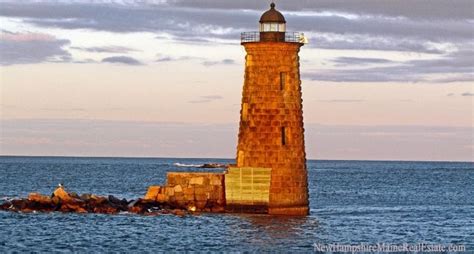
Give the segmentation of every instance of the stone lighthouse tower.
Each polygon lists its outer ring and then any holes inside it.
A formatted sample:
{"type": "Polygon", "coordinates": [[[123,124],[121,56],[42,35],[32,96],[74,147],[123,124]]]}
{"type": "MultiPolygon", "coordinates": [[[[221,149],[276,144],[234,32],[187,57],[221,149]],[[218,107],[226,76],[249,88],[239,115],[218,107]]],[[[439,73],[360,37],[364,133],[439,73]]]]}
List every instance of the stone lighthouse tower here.
{"type": "MultiPolygon", "coordinates": [[[[243,88],[241,114],[237,152],[237,163],[236,168],[241,168],[241,175],[245,175],[247,169],[268,169],[270,173],[268,191],[267,212],[271,214],[298,215],[305,215],[309,213],[306,159],[305,152],[301,86],[298,53],[305,40],[303,34],[286,32],[286,22],[284,17],[276,8],[273,2],[268,10],[260,18],[260,31],[242,33],[241,42],[246,51],[245,78],[243,88]]],[[[252,179],[259,178],[252,175],[252,179]]]]}

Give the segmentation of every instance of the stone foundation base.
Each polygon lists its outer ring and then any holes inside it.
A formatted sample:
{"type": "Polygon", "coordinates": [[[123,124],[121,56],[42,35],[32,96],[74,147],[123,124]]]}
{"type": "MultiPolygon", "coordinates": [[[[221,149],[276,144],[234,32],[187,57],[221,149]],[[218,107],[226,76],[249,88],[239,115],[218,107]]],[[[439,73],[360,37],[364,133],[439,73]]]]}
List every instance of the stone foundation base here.
{"type": "Polygon", "coordinates": [[[268,209],[267,205],[226,205],[225,210],[226,212],[231,213],[241,213],[260,214],[266,214],[268,213],[268,209]]]}
{"type": "Polygon", "coordinates": [[[268,210],[268,214],[275,215],[280,215],[299,216],[304,216],[309,215],[309,207],[307,206],[303,206],[299,207],[277,207],[269,208],[268,210]]]}
{"type": "Polygon", "coordinates": [[[223,212],[225,207],[224,174],[220,173],[176,172],[167,172],[167,184],[164,186],[150,186],[144,199],[170,205],[174,207],[177,207],[194,211],[217,212],[223,212]]]}

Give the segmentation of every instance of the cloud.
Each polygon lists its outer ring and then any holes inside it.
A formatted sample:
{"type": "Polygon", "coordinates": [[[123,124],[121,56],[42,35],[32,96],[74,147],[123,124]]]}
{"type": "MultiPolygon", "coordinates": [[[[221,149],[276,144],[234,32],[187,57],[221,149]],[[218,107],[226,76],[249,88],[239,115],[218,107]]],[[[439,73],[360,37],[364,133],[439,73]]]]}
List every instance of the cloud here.
{"type": "Polygon", "coordinates": [[[219,95],[210,95],[206,96],[201,96],[201,98],[212,100],[216,100],[223,99],[223,97],[219,95]]]}
{"type": "Polygon", "coordinates": [[[121,32],[146,32],[165,33],[175,38],[187,39],[192,38],[192,40],[202,38],[206,40],[210,38],[228,38],[229,34],[233,33],[233,39],[238,40],[240,31],[235,31],[235,25],[239,26],[244,23],[253,24],[252,19],[239,19],[249,14],[230,15],[233,11],[211,10],[204,10],[163,6],[158,7],[145,4],[139,8],[124,8],[120,5],[83,3],[70,4],[58,3],[43,3],[33,2],[28,4],[7,2],[2,4],[0,11],[0,16],[23,18],[25,22],[45,27],[53,27],[67,29],[91,29],[100,31],[121,32]]]}
{"type": "Polygon", "coordinates": [[[199,100],[194,100],[188,101],[188,103],[197,104],[204,103],[208,103],[212,101],[213,100],[206,100],[203,99],[199,100]]]}
{"type": "Polygon", "coordinates": [[[165,55],[158,54],[158,60],[157,58],[156,62],[165,62],[180,61],[196,59],[201,59],[203,58],[188,56],[176,56],[178,57],[165,55]]]}
{"type": "Polygon", "coordinates": [[[223,97],[219,95],[209,95],[205,96],[200,96],[199,99],[195,100],[188,101],[188,103],[208,103],[216,100],[220,100],[224,98],[223,97]]]}
{"type": "Polygon", "coordinates": [[[473,80],[474,80],[474,74],[464,74],[466,75],[459,76],[459,75],[452,77],[439,78],[435,80],[431,81],[435,83],[439,83],[446,84],[456,82],[469,82],[473,80]]]}
{"type": "Polygon", "coordinates": [[[440,79],[445,81],[445,78],[433,78],[433,75],[451,75],[450,82],[459,82],[474,81],[474,76],[472,67],[474,52],[469,50],[465,51],[454,52],[441,58],[428,60],[415,60],[404,62],[400,62],[396,65],[392,66],[345,69],[327,69],[304,73],[303,78],[312,80],[338,82],[390,82],[394,81],[399,82],[427,82],[440,83],[440,79]]]}
{"type": "Polygon", "coordinates": [[[317,100],[321,102],[338,103],[358,103],[363,102],[366,100],[356,99],[333,99],[329,100],[317,100]]]}
{"type": "Polygon", "coordinates": [[[231,65],[235,64],[235,61],[231,59],[222,59],[224,60],[216,61],[205,61],[201,63],[205,66],[224,65],[231,65]]]}
{"type": "Polygon", "coordinates": [[[464,92],[466,93],[462,93],[461,96],[474,96],[474,93],[468,92],[464,92]]]}
{"type": "MultiPolygon", "coordinates": [[[[309,1],[299,1],[288,3],[282,3],[281,7],[288,21],[288,26],[304,31],[314,39],[313,47],[341,49],[361,48],[362,49],[437,52],[443,51],[439,46],[448,43],[465,43],[472,40],[471,21],[474,15],[465,9],[472,9],[472,4],[467,1],[457,1],[456,5],[437,0],[428,3],[424,0],[411,1],[409,6],[403,1],[382,2],[373,0],[358,0],[346,5],[331,0],[316,4],[309,1]],[[332,33],[340,38],[332,38],[332,33]],[[415,12],[414,8],[424,9],[415,12]],[[387,11],[389,7],[396,11],[387,11]],[[439,15],[427,15],[435,13],[439,15]]],[[[5,2],[0,12],[1,16],[23,18],[27,22],[46,27],[58,27],[66,29],[90,29],[117,32],[152,32],[170,35],[173,39],[181,41],[222,43],[229,40],[238,41],[240,32],[257,29],[256,22],[263,11],[268,7],[266,3],[254,3],[250,2],[215,1],[168,1],[156,3],[146,2],[136,3],[135,8],[125,8],[116,1],[105,4],[101,2],[94,4],[94,1],[80,1],[69,4],[48,1],[24,3],[5,2]]]]}
{"type": "Polygon", "coordinates": [[[355,65],[362,65],[375,64],[379,64],[392,63],[393,61],[385,59],[377,58],[367,58],[347,57],[339,57],[334,59],[333,58],[332,62],[336,63],[340,66],[355,65]]]}
{"type": "Polygon", "coordinates": [[[25,33],[15,33],[3,30],[1,35],[0,33],[0,40],[5,41],[20,42],[41,41],[54,41],[56,38],[53,36],[48,34],[40,33],[29,32],[25,33]]]}
{"type": "Polygon", "coordinates": [[[42,111],[53,112],[84,112],[88,111],[84,108],[40,108],[38,109],[42,111]]]}
{"type": "Polygon", "coordinates": [[[397,40],[403,40],[408,39],[413,40],[434,41],[432,42],[445,41],[448,37],[450,40],[463,41],[472,39],[471,25],[468,21],[458,20],[430,20],[410,19],[397,17],[375,16],[365,16],[357,15],[350,17],[335,13],[329,16],[322,13],[312,13],[312,15],[304,16],[288,16],[288,24],[297,27],[301,31],[306,31],[318,33],[331,33],[339,35],[357,35],[371,37],[397,38],[397,40]]]}
{"type": "Polygon", "coordinates": [[[23,33],[15,33],[7,31],[2,31],[0,38],[0,65],[28,64],[46,62],[62,62],[71,60],[71,56],[69,52],[62,48],[70,44],[69,40],[58,39],[52,35],[41,33],[33,33],[29,32],[23,33]]]}
{"type": "MultiPolygon", "coordinates": [[[[278,9],[288,11],[300,11],[304,10],[308,11],[327,10],[345,13],[354,13],[378,16],[390,16],[429,19],[450,19],[454,17],[461,19],[472,19],[473,15],[472,10],[473,5],[471,0],[454,0],[448,2],[444,0],[412,0],[408,6],[404,0],[385,1],[375,0],[359,0],[345,1],[323,0],[316,1],[298,0],[292,1],[280,1],[276,4],[278,9]]],[[[126,0],[76,0],[72,1],[62,0],[22,0],[21,2],[25,4],[43,3],[62,4],[80,4],[85,5],[108,6],[136,8],[153,7],[159,8],[170,7],[181,7],[201,9],[240,10],[263,10],[269,7],[269,3],[264,1],[244,0],[237,1],[203,0],[198,1],[190,0],[148,0],[144,1],[126,0]]],[[[4,0],[1,2],[17,2],[13,0],[4,0]]]]}
{"type": "Polygon", "coordinates": [[[377,36],[367,36],[367,34],[347,34],[341,35],[333,33],[315,33],[310,34],[310,43],[306,45],[311,48],[344,50],[366,50],[389,51],[414,52],[436,54],[440,54],[446,51],[442,48],[440,48],[442,44],[425,40],[410,38],[405,38],[377,36]]]}
{"type": "Polygon", "coordinates": [[[138,51],[138,50],[126,47],[120,46],[104,46],[100,47],[70,47],[70,49],[72,49],[89,52],[98,53],[127,53],[131,52],[138,51]]]}
{"type": "MultiPolygon", "coordinates": [[[[301,1],[295,1],[278,3],[288,22],[289,30],[296,29],[305,33],[311,42],[305,46],[316,49],[396,51],[435,54],[443,56],[456,51],[465,51],[472,47],[472,22],[474,15],[471,11],[473,6],[472,2],[463,0],[448,3],[442,0],[413,0],[408,4],[404,1],[355,0],[348,3],[328,0],[318,1],[301,1]]],[[[41,0],[13,1],[8,0],[1,3],[0,16],[19,19],[26,23],[42,27],[51,27],[63,29],[87,29],[119,33],[151,32],[155,34],[158,40],[171,40],[181,43],[226,44],[231,43],[237,47],[241,32],[257,30],[257,21],[263,10],[268,9],[268,3],[250,0],[234,1],[204,0],[200,1],[179,0],[139,1],[78,0],[72,1],[41,0]]],[[[391,70],[402,75],[407,73],[409,82],[428,80],[439,83],[446,83],[473,80],[472,73],[455,71],[456,75],[448,75],[434,79],[426,76],[430,73],[447,74],[445,67],[439,66],[436,72],[431,72],[423,65],[421,73],[409,69],[423,64],[420,63],[400,63],[394,62],[397,66],[375,69],[369,69],[365,72],[354,70],[347,70],[347,77],[337,70],[318,71],[319,80],[337,80],[342,77],[342,82],[380,80],[394,81],[403,80],[403,76],[390,75],[382,72],[391,70]],[[354,74],[361,74],[361,77],[349,77],[354,74]]],[[[368,58],[364,59],[346,58],[335,59],[339,66],[379,64],[389,63],[390,59],[376,61],[368,58]]],[[[120,54],[128,53],[127,49],[96,47],[86,48],[76,47],[75,49],[99,53],[104,52],[120,54]]],[[[227,61],[203,61],[202,65],[234,64],[229,58],[227,61]]],[[[178,57],[164,56],[157,59],[158,62],[186,60],[178,57]]],[[[318,78],[309,73],[309,78],[318,78]]],[[[433,71],[437,68],[429,67],[433,71]]]]}
{"type": "Polygon", "coordinates": [[[155,61],[158,62],[166,62],[175,61],[178,59],[174,58],[173,58],[169,56],[164,56],[166,57],[161,57],[155,61]]]}
{"type": "MultiPolygon", "coordinates": [[[[298,11],[305,10],[309,11],[328,10],[336,12],[366,14],[367,15],[405,17],[424,19],[450,19],[454,17],[460,19],[472,19],[473,15],[472,11],[473,5],[472,1],[468,0],[457,0],[449,2],[442,0],[411,0],[408,6],[404,0],[387,1],[373,0],[357,0],[345,1],[323,0],[314,1],[300,0],[282,1],[277,2],[277,8],[281,10],[294,11],[298,11]]],[[[190,0],[176,0],[169,3],[177,6],[198,8],[227,9],[244,9],[263,10],[268,7],[268,2],[262,1],[247,0],[233,1],[207,0],[194,1],[190,0]]]]}
{"type": "Polygon", "coordinates": [[[128,65],[143,65],[143,63],[142,63],[136,59],[128,56],[114,56],[110,57],[107,57],[102,59],[102,62],[109,63],[116,63],[128,65]]]}

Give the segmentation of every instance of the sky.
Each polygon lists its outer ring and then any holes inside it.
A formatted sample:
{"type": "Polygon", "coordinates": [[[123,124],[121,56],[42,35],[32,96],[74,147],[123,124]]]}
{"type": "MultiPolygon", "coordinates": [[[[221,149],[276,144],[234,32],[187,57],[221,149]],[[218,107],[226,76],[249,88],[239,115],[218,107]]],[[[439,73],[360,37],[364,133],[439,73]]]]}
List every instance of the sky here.
{"type": "MultiPolygon", "coordinates": [[[[0,0],[0,155],[168,157],[235,158],[240,106],[244,73],[245,52],[240,43],[240,32],[258,30],[258,18],[268,8],[270,1],[182,0],[0,0]]],[[[275,3],[287,20],[287,31],[303,32],[310,40],[299,52],[302,84],[307,159],[466,161],[474,161],[474,3],[470,0],[351,0],[280,0],[275,3]]]]}

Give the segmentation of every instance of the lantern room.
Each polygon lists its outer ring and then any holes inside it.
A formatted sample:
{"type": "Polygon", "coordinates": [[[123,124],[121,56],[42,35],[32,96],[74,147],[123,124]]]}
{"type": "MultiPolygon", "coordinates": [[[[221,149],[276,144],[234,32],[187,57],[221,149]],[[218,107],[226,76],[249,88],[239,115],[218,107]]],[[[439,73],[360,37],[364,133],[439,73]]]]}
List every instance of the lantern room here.
{"type": "Polygon", "coordinates": [[[260,25],[260,41],[267,41],[280,42],[285,41],[286,21],[283,15],[279,11],[275,9],[275,3],[272,2],[269,10],[263,13],[259,21],[260,25]]]}
{"type": "Polygon", "coordinates": [[[275,4],[272,2],[270,6],[270,10],[269,10],[262,14],[262,15],[259,22],[260,22],[260,32],[285,32],[286,30],[286,21],[284,17],[279,11],[275,9],[275,4]]]}

